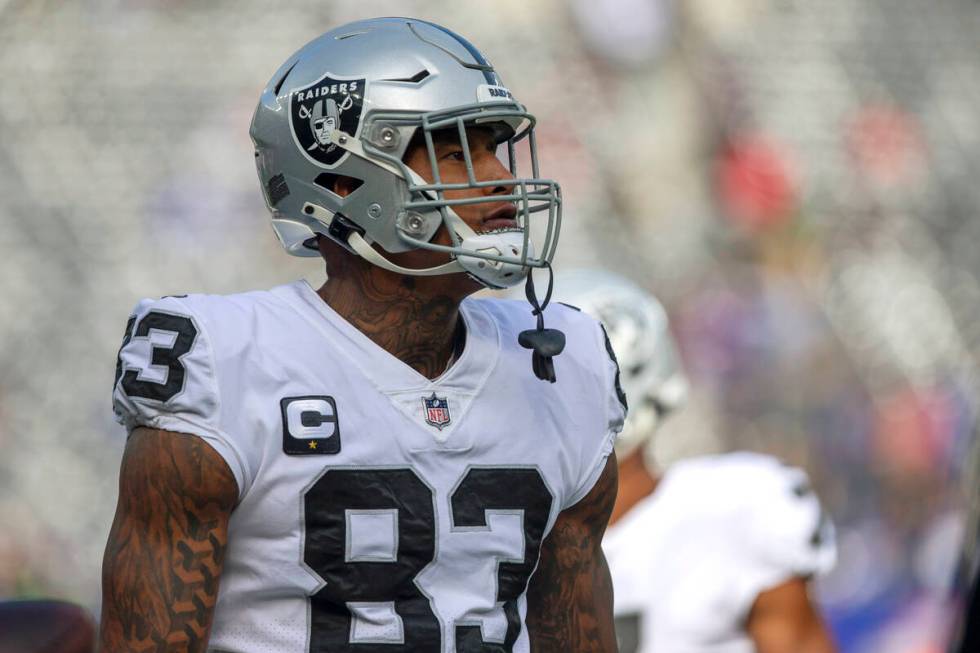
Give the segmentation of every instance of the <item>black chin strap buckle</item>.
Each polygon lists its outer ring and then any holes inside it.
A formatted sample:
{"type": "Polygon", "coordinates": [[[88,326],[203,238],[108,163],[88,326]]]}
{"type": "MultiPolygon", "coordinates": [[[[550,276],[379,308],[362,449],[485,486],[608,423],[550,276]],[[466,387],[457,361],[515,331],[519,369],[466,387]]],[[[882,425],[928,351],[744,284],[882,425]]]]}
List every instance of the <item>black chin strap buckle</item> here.
{"type": "Polygon", "coordinates": [[[536,329],[519,332],[518,341],[521,346],[532,351],[532,367],[535,374],[539,379],[554,383],[556,379],[553,358],[561,353],[565,346],[565,335],[561,330],[544,328],[543,312],[550,301],[553,288],[553,272],[549,264],[547,268],[549,276],[548,288],[543,303],[538,302],[530,269],[525,284],[525,294],[533,308],[532,313],[537,319],[536,329]]]}

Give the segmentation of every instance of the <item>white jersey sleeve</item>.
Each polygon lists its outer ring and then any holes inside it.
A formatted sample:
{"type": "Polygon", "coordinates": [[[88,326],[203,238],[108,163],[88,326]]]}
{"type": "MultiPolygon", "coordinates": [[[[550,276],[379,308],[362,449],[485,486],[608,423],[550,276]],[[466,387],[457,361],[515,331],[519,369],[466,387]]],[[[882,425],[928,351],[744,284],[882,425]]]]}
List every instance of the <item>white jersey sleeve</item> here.
{"type": "Polygon", "coordinates": [[[756,552],[760,562],[799,576],[819,575],[828,571],[833,567],[836,557],[835,537],[833,526],[812,489],[806,473],[798,468],[780,465],[769,478],[762,477],[763,482],[772,485],[764,490],[769,497],[767,504],[768,510],[756,512],[749,532],[753,540],[752,550],[756,552]]]}
{"type": "Polygon", "coordinates": [[[235,476],[241,496],[249,484],[250,476],[245,459],[234,439],[226,431],[226,425],[222,417],[222,401],[212,344],[204,322],[191,308],[185,297],[166,297],[158,300],[145,299],[139,302],[129,319],[119,355],[113,392],[113,408],[116,419],[130,432],[136,427],[141,426],[194,435],[203,439],[222,456],[235,476]]]}
{"type": "Polygon", "coordinates": [[[746,462],[754,461],[749,497],[756,509],[743,512],[747,518],[743,532],[747,572],[743,577],[747,612],[758,593],[772,588],[794,577],[809,577],[826,573],[832,569],[836,561],[836,548],[834,528],[813,491],[806,473],[801,469],[788,466],[773,458],[751,454],[734,454],[746,457],[746,462]]]}

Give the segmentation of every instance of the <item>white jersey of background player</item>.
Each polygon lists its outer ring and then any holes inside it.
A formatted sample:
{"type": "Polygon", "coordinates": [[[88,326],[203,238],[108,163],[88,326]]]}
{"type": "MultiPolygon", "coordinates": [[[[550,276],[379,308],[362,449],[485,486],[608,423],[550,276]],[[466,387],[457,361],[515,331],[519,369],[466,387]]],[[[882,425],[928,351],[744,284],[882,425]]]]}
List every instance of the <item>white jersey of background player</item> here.
{"type": "Polygon", "coordinates": [[[670,465],[662,472],[652,457],[651,438],[661,419],[683,402],[688,388],[668,328],[666,316],[658,301],[621,277],[594,271],[574,271],[557,276],[558,298],[594,315],[604,323],[622,370],[621,381],[630,405],[630,416],[616,446],[620,469],[620,492],[603,544],[613,577],[617,631],[621,653],[824,653],[834,650],[831,640],[807,593],[807,578],[830,569],[836,556],[833,530],[801,469],[788,467],[772,457],[746,452],[688,458],[670,465]]]}
{"type": "Polygon", "coordinates": [[[318,291],[303,282],[228,297],[195,295],[140,302],[127,327],[112,395],[117,416],[131,431],[122,465],[119,504],[104,561],[102,653],[155,650],[236,653],[475,653],[479,651],[603,651],[615,648],[611,588],[600,544],[617,489],[613,442],[625,415],[614,362],[597,321],[560,305],[543,309],[529,285],[528,302],[468,299],[483,286],[498,288],[519,283],[532,267],[547,268],[554,251],[553,237],[534,251],[525,236],[533,212],[555,236],[560,218],[559,189],[532,165],[531,178],[516,178],[516,142],[527,136],[534,160],[533,117],[509,94],[484,56],[460,35],[423,20],[392,18],[361,21],[325,33],[289,58],[263,92],[251,128],[260,179],[279,239],[290,253],[324,257],[329,277],[318,291]],[[510,148],[510,171],[496,154],[510,148]]]}

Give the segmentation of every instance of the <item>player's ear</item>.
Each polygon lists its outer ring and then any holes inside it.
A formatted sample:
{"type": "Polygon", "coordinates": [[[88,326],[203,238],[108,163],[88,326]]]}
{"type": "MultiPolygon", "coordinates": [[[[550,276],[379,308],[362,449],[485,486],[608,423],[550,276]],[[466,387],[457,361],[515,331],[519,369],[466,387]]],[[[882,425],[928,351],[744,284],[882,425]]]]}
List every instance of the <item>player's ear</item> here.
{"type": "Polygon", "coordinates": [[[356,190],[363,182],[360,180],[352,177],[341,175],[337,175],[334,180],[333,188],[333,192],[342,197],[346,197],[356,190]]]}
{"type": "Polygon", "coordinates": [[[364,181],[354,177],[325,172],[317,176],[314,182],[318,186],[342,198],[346,197],[363,185],[364,181]]]}

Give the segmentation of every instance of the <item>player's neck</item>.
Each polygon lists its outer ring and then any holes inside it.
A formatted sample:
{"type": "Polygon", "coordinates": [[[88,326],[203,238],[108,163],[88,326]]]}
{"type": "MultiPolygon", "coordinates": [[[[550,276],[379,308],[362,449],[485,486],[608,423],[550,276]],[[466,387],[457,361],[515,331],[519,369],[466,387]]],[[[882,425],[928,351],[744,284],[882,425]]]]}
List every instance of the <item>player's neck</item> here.
{"type": "Polygon", "coordinates": [[[623,517],[639,502],[654,492],[660,480],[659,474],[650,471],[646,465],[641,447],[619,461],[619,486],[616,501],[609,522],[610,526],[623,517]]]}
{"type": "Polygon", "coordinates": [[[452,285],[435,283],[431,280],[396,275],[349,256],[342,263],[331,260],[328,281],[317,291],[321,298],[337,313],[379,346],[427,378],[436,378],[446,370],[460,344],[462,326],[459,315],[459,304],[468,293],[456,290],[452,285]]]}

